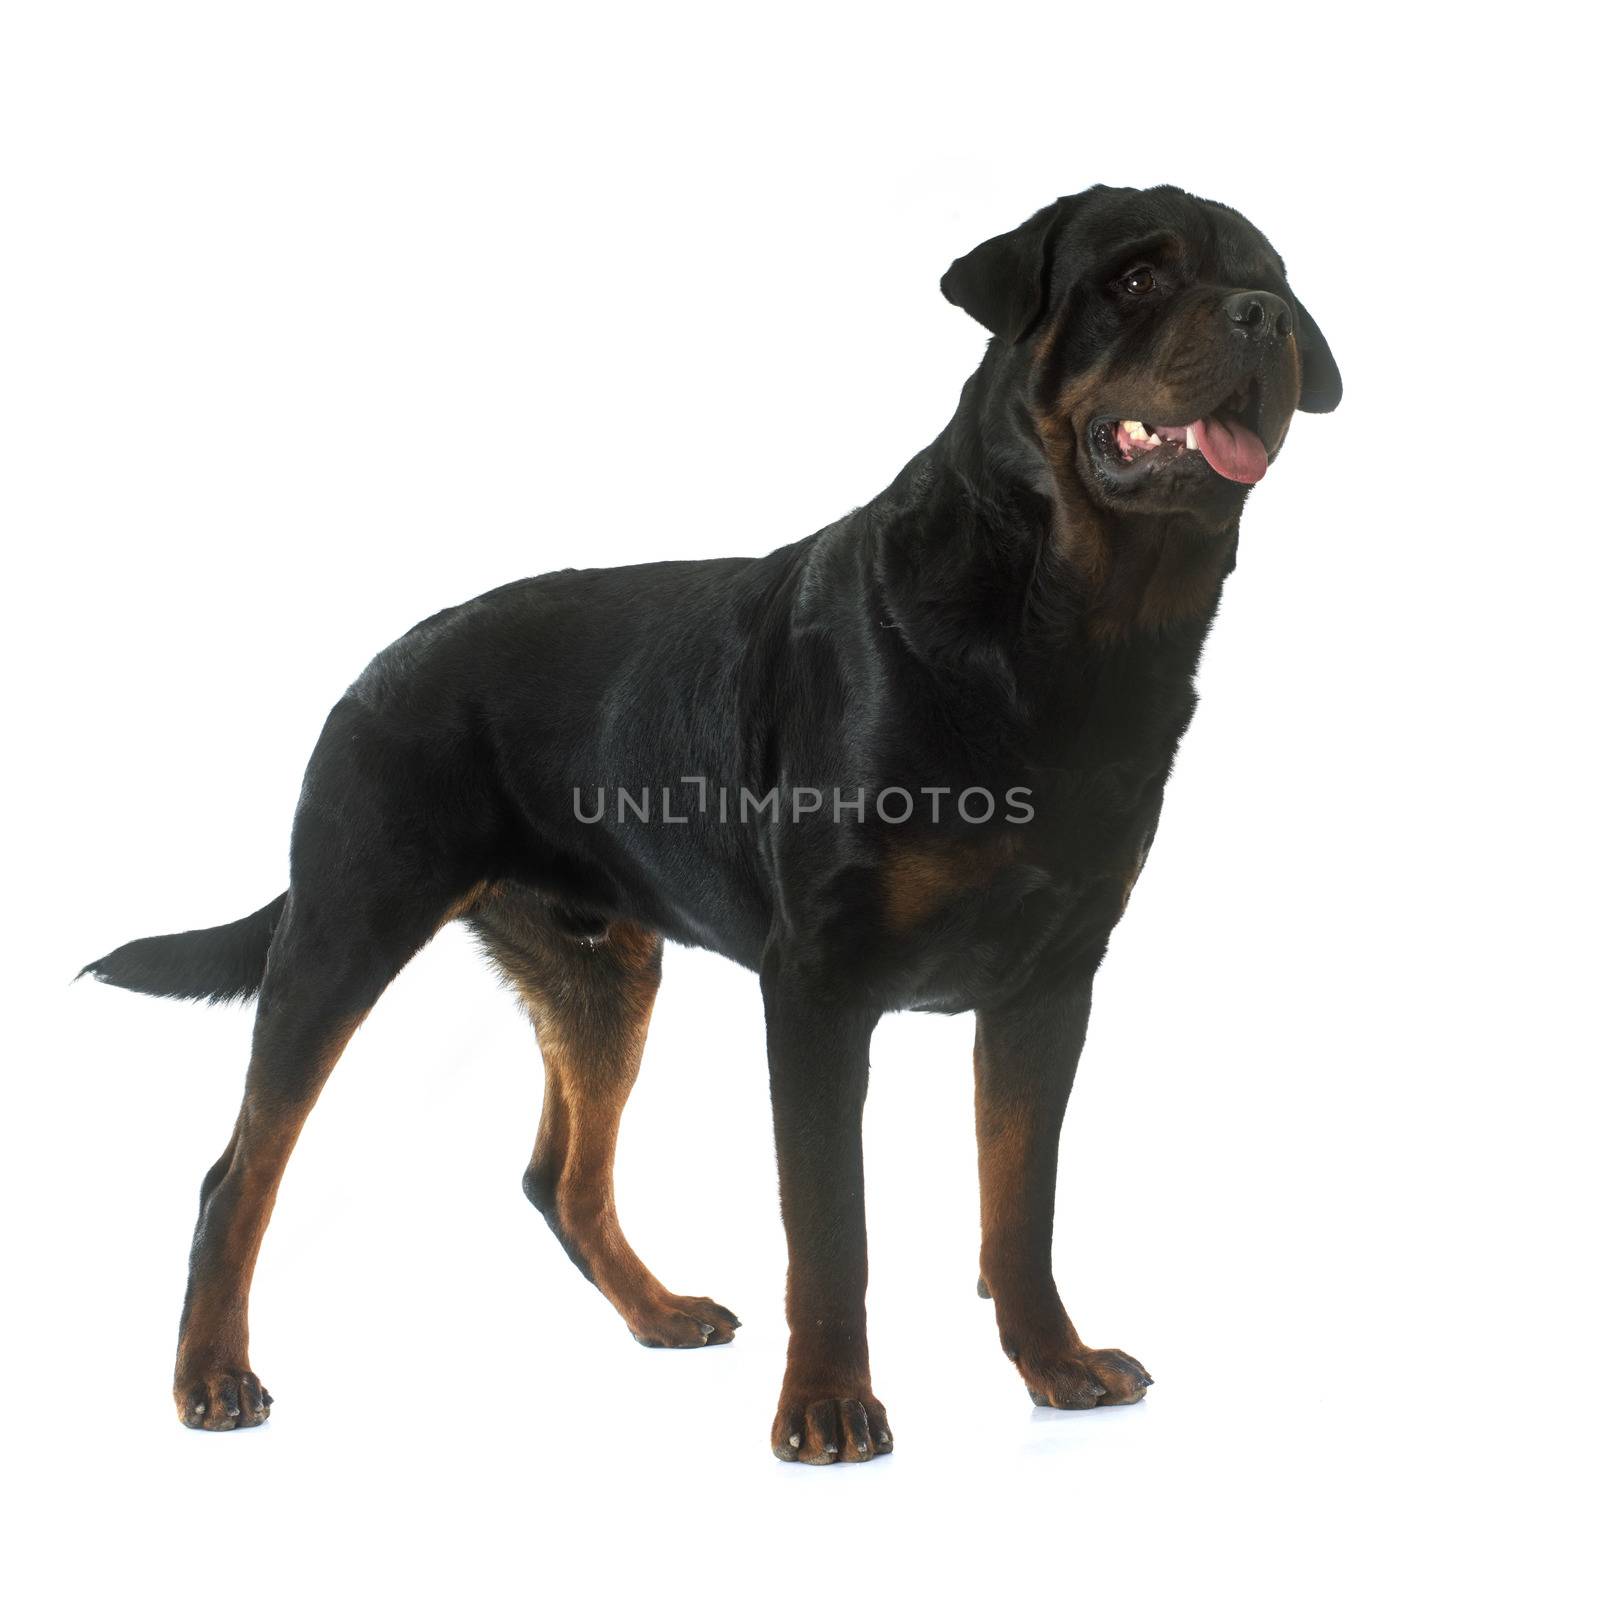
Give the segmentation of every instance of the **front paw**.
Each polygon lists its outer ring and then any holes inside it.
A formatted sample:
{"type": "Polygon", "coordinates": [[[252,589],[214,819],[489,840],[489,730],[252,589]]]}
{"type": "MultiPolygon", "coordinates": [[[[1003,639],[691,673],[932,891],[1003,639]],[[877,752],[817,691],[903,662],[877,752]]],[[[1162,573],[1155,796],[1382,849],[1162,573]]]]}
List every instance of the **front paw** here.
{"type": "Polygon", "coordinates": [[[243,1367],[219,1366],[213,1369],[180,1376],[175,1384],[174,1393],[179,1419],[186,1427],[208,1431],[230,1431],[257,1426],[267,1420],[273,1402],[272,1397],[253,1372],[243,1367]]]}
{"type": "Polygon", "coordinates": [[[820,1396],[786,1391],[780,1400],[771,1435],[773,1453],[781,1460],[820,1465],[863,1461],[892,1452],[893,1438],[883,1406],[864,1385],[855,1394],[820,1396]]]}
{"type": "Polygon", "coordinates": [[[1085,1409],[1101,1406],[1132,1404],[1142,1399],[1154,1381],[1139,1362],[1117,1349],[1094,1350],[1080,1347],[1055,1354],[1019,1357],[1016,1364],[1035,1406],[1063,1409],[1085,1409]]]}

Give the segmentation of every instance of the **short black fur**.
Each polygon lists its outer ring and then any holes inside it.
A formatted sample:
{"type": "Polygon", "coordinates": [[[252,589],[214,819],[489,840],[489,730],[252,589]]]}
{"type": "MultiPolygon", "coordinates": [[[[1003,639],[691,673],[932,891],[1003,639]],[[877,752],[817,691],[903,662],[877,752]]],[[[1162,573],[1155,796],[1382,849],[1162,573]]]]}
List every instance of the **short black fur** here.
{"type": "Polygon", "coordinates": [[[995,335],[946,429],[867,504],[815,535],[764,556],[555,573],[511,584],[430,618],[379,655],[334,708],[312,759],[294,824],[288,894],[230,927],[129,944],[85,970],[108,982],[157,994],[230,999],[261,995],[241,1123],[203,1194],[174,1395],[190,1426],[243,1427],[267,1414],[245,1350],[245,1307],[254,1255],[293,1138],[347,1037],[401,966],[449,919],[470,920],[528,1000],[548,1065],[546,1112],[527,1188],[571,1252],[646,1343],[721,1342],[738,1322],[714,1302],[668,1295],[625,1246],[610,1203],[610,1149],[647,1026],[662,939],[710,948],[761,974],[789,1256],[790,1358],[770,1442],[786,1460],[864,1459],[893,1447],[867,1364],[860,1116],[873,1023],[897,1007],[977,1012],[983,1280],[1006,1348],[1036,1400],[1066,1407],[1138,1400],[1151,1380],[1139,1362],[1078,1340],[1050,1277],[1051,1206],[1059,1125],[1087,1019],[1092,978],[1153,840],[1172,758],[1196,704],[1191,680],[1235,552],[1245,487],[1191,448],[1128,455],[1118,418],[1166,426],[1223,416],[1275,459],[1295,409],[1332,410],[1342,392],[1337,364],[1267,241],[1235,211],[1177,191],[1095,189],[1061,200],[952,265],[942,287],[995,335]],[[877,802],[899,790],[915,798],[909,819],[887,821],[877,802]],[[618,812],[618,791],[650,796],[651,820],[618,812]],[[994,815],[958,814],[963,791],[992,797],[994,815]],[[776,793],[776,812],[740,806],[776,793]]]}

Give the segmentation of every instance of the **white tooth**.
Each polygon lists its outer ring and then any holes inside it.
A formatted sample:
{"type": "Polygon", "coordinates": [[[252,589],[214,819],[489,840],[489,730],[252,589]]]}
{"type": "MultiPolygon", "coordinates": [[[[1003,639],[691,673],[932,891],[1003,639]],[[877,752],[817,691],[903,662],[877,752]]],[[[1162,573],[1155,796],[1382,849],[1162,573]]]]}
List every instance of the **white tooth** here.
{"type": "Polygon", "coordinates": [[[1185,444],[1187,448],[1192,450],[1198,448],[1194,429],[1192,425],[1186,428],[1185,444]]]}
{"type": "Polygon", "coordinates": [[[1136,420],[1125,420],[1122,425],[1131,439],[1138,440],[1144,440],[1149,436],[1143,424],[1136,420]]]}

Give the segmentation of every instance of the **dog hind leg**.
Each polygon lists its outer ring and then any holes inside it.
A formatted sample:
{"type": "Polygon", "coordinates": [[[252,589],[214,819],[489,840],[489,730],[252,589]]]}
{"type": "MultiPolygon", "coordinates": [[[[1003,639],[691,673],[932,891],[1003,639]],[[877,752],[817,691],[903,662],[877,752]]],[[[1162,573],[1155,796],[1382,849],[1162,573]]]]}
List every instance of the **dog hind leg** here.
{"type": "Polygon", "coordinates": [[[204,1179],[181,1321],[173,1395],[184,1425],[214,1432],[249,1427],[265,1421],[273,1401],[250,1367],[247,1305],[255,1263],[286,1165],[306,1119],[348,1040],[394,975],[454,911],[451,894],[437,885],[403,906],[385,905],[381,935],[344,894],[292,889],[268,959],[241,1108],[226,1151],[204,1179]]]}
{"type": "Polygon", "coordinates": [[[545,1067],[545,1093],[537,1139],[522,1185],[574,1262],[617,1309],[637,1341],[652,1347],[690,1348],[730,1341],[738,1318],[712,1299],[672,1294],[656,1279],[629,1245],[618,1220],[613,1191],[613,1165],[622,1111],[635,1082],[660,976],[661,936],[632,922],[615,921],[591,939],[568,932],[534,898],[506,893],[486,903],[469,919],[488,953],[520,996],[534,1024],[545,1067]]]}

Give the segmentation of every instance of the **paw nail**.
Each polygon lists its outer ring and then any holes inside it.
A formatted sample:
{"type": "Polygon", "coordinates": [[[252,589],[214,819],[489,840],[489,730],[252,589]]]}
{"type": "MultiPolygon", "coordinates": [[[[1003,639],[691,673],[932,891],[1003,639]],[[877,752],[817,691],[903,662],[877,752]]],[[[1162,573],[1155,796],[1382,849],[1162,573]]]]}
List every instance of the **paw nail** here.
{"type": "Polygon", "coordinates": [[[716,1332],[715,1324],[704,1322],[700,1322],[698,1325],[701,1332],[708,1336],[716,1332]]]}
{"type": "Polygon", "coordinates": [[[203,1416],[206,1412],[206,1407],[205,1403],[201,1402],[195,1404],[193,1408],[194,1415],[203,1416]]]}
{"type": "Polygon", "coordinates": [[[890,1434],[885,1430],[879,1432],[878,1441],[881,1445],[890,1443],[890,1434]]]}
{"type": "Polygon", "coordinates": [[[826,1453],[830,1455],[835,1455],[839,1453],[839,1446],[836,1444],[829,1444],[826,1448],[826,1453]]]}
{"type": "Polygon", "coordinates": [[[789,1443],[792,1448],[798,1449],[802,1443],[800,1434],[790,1434],[789,1443]]]}
{"type": "Polygon", "coordinates": [[[869,1452],[871,1447],[869,1441],[863,1440],[858,1443],[857,1448],[858,1454],[865,1457],[869,1452]]]}

